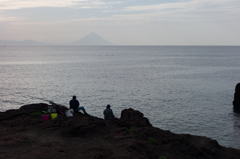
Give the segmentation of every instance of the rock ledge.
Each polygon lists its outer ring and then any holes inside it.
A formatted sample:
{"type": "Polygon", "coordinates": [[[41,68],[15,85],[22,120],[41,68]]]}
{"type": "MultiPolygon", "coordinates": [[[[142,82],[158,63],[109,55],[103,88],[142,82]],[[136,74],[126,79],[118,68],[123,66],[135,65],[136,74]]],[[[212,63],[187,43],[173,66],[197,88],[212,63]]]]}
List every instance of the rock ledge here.
{"type": "Polygon", "coordinates": [[[207,137],[195,136],[187,134],[176,134],[152,126],[147,118],[139,111],[131,109],[126,109],[122,111],[120,119],[113,119],[106,122],[102,119],[80,113],[74,113],[74,117],[67,117],[60,115],[55,119],[47,121],[43,121],[41,115],[31,116],[32,113],[46,111],[48,106],[47,104],[42,103],[38,104],[32,104],[23,106],[19,109],[15,110],[9,110],[5,112],[0,112],[0,158],[15,159],[15,158],[24,159],[75,159],[79,158],[84,159],[137,159],[201,159],[238,159],[240,155],[240,150],[220,146],[218,142],[207,137]]]}

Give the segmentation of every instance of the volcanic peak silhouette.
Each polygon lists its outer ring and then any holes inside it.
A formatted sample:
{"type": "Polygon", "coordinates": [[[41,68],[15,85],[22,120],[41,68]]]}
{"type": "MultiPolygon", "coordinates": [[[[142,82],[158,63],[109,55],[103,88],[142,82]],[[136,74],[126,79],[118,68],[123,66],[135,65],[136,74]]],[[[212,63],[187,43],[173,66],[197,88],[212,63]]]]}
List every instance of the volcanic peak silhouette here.
{"type": "Polygon", "coordinates": [[[95,33],[93,32],[91,33],[79,40],[75,42],[74,42],[70,44],[77,45],[112,45],[114,44],[104,39],[95,33]]]}

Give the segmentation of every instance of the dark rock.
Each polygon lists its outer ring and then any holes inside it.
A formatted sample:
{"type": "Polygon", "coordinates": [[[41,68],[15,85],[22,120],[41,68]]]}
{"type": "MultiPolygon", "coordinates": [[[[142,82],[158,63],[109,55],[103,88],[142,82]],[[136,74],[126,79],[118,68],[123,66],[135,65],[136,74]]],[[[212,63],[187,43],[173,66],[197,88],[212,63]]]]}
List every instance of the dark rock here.
{"type": "Polygon", "coordinates": [[[235,88],[234,98],[233,105],[235,108],[239,108],[240,110],[240,83],[238,83],[235,88]]]}
{"type": "Polygon", "coordinates": [[[134,110],[130,108],[128,109],[126,109],[121,112],[121,117],[119,121],[119,126],[124,127],[135,127],[133,126],[140,127],[152,127],[152,126],[149,121],[149,120],[142,115],[144,114],[136,110],[134,110]]]}
{"type": "Polygon", "coordinates": [[[228,158],[234,159],[238,159],[240,155],[240,150],[220,146],[217,141],[206,137],[194,136],[187,134],[176,134],[158,128],[152,127],[147,118],[145,118],[141,112],[131,109],[127,109],[123,110],[120,119],[114,119],[106,121],[102,119],[80,113],[74,113],[74,117],[69,117],[59,114],[57,118],[44,121],[40,116],[30,116],[31,113],[46,111],[48,104],[34,104],[23,106],[17,110],[11,110],[4,112],[0,112],[0,158],[13,158],[26,159],[30,158],[43,159],[67,159],[84,158],[93,159],[154,159],[162,158],[173,159],[224,159],[228,158]]]}

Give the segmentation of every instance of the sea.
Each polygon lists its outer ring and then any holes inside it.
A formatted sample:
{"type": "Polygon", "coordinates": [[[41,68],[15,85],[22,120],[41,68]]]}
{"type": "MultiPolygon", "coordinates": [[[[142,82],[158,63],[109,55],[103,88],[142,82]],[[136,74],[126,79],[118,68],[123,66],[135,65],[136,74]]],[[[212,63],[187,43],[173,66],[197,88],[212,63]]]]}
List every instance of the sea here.
{"type": "Polygon", "coordinates": [[[200,136],[205,136],[217,140],[220,145],[240,149],[240,113],[234,111],[232,103],[236,84],[240,82],[240,46],[0,46],[0,111],[3,112],[10,109],[17,109],[24,105],[35,103],[48,103],[49,100],[68,107],[72,96],[76,95],[81,104],[90,115],[103,118],[103,111],[108,103],[110,104],[115,116],[119,118],[123,109],[131,108],[142,112],[149,120],[153,126],[179,134],[188,134],[200,136]]]}

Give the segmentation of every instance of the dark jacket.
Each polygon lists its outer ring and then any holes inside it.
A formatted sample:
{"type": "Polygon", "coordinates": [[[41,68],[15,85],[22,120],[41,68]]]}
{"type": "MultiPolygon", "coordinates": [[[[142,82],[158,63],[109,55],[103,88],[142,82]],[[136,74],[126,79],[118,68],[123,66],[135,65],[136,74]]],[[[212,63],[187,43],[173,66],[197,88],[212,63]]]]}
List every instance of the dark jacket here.
{"type": "Polygon", "coordinates": [[[104,119],[107,120],[113,118],[115,118],[115,115],[114,117],[112,109],[107,109],[109,108],[105,109],[103,113],[104,115],[104,119]]]}
{"type": "Polygon", "coordinates": [[[76,99],[72,99],[71,101],[70,99],[69,106],[70,104],[70,109],[76,110],[79,106],[80,105],[78,100],[76,99]]]}

